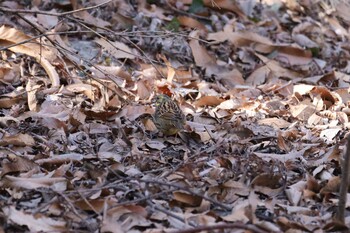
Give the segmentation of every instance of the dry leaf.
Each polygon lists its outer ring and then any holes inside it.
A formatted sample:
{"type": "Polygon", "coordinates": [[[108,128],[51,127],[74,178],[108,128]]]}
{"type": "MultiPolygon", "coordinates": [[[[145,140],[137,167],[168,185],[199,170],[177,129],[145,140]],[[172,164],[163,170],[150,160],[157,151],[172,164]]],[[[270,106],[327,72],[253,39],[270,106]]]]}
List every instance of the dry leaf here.
{"type": "Polygon", "coordinates": [[[31,146],[35,145],[35,141],[33,137],[27,134],[18,134],[16,135],[8,135],[3,137],[0,141],[0,145],[3,146],[11,145],[16,146],[31,146]]]}
{"type": "Polygon", "coordinates": [[[53,218],[49,218],[41,215],[42,214],[36,214],[38,215],[34,217],[32,213],[26,213],[22,210],[18,210],[14,207],[3,207],[3,211],[10,220],[15,223],[19,225],[24,225],[28,227],[30,231],[38,232],[39,231],[47,231],[45,232],[54,231],[63,231],[67,230],[66,227],[66,223],[63,221],[54,220],[53,218]]]}
{"type": "MultiPolygon", "coordinates": [[[[26,54],[35,58],[37,62],[41,64],[46,71],[51,80],[53,88],[60,85],[59,77],[54,67],[50,63],[50,61],[55,60],[57,51],[51,48],[40,43],[37,44],[32,42],[29,42],[24,44],[15,46],[8,48],[12,51],[16,53],[21,53],[26,54]]],[[[13,28],[6,27],[5,25],[0,28],[0,46],[9,46],[26,41],[32,39],[32,38],[17,30],[13,28]]]]}
{"type": "Polygon", "coordinates": [[[115,42],[106,41],[105,39],[98,39],[94,41],[103,47],[102,48],[106,50],[113,56],[118,59],[121,58],[123,58],[134,59],[136,53],[124,43],[115,41],[115,42]]]}
{"type": "Polygon", "coordinates": [[[181,202],[194,207],[200,205],[202,201],[202,199],[201,197],[192,195],[184,192],[176,191],[177,192],[173,192],[174,198],[174,200],[181,202]]]}
{"type": "Polygon", "coordinates": [[[195,31],[190,34],[190,35],[193,39],[190,40],[189,44],[191,48],[193,56],[195,60],[196,65],[199,66],[204,67],[210,65],[215,64],[215,60],[208,52],[199,42],[197,39],[198,37],[199,39],[199,32],[197,31],[195,31]]]}

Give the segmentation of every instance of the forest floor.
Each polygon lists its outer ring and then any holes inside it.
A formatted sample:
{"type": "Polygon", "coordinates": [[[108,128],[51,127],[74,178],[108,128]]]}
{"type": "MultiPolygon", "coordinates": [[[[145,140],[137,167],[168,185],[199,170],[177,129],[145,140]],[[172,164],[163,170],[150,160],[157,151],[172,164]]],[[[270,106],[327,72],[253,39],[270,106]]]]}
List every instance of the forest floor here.
{"type": "MultiPolygon", "coordinates": [[[[253,232],[312,232],[349,231],[350,213],[346,210],[344,223],[335,220],[338,206],[342,159],[346,146],[346,134],[349,128],[350,41],[350,6],[347,1],[269,0],[256,1],[206,0],[111,0],[71,1],[20,0],[0,2],[0,162],[0,232],[253,232]],[[185,130],[174,136],[165,136],[158,132],[152,120],[154,109],[151,99],[158,94],[166,94],[176,100],[186,117],[185,130]]],[[[344,207],[350,207],[349,200],[344,207]]]]}

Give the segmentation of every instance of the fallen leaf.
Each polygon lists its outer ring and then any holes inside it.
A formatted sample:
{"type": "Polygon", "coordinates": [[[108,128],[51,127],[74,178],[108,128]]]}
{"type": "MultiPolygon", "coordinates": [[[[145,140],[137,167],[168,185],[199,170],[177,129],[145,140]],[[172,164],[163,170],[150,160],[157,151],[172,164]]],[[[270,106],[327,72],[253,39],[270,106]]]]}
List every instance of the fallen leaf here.
{"type": "Polygon", "coordinates": [[[22,210],[18,210],[14,207],[10,206],[11,207],[3,207],[2,209],[4,213],[9,219],[11,221],[19,225],[24,225],[28,227],[30,231],[36,231],[34,232],[43,231],[49,232],[50,231],[63,231],[67,230],[66,225],[67,224],[63,221],[53,220],[55,219],[47,217],[40,215],[42,214],[38,214],[37,213],[35,217],[32,213],[26,213],[22,210]]]}

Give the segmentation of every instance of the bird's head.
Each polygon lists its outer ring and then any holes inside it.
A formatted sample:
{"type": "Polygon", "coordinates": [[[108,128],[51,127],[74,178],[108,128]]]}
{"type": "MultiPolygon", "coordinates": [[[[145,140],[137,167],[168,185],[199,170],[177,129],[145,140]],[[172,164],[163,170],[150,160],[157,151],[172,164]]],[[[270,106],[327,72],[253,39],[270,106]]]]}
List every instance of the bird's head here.
{"type": "Polygon", "coordinates": [[[172,99],[167,95],[163,94],[159,94],[161,95],[158,95],[152,98],[151,102],[157,107],[158,106],[162,103],[165,103],[163,102],[168,101],[172,99]]]}

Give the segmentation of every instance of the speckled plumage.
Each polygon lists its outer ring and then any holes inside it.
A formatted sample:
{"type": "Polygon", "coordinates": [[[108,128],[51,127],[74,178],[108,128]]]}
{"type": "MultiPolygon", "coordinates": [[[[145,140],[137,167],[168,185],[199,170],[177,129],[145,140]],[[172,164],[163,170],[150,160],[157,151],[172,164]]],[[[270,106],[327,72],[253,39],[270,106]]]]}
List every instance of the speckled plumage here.
{"type": "Polygon", "coordinates": [[[177,133],[184,128],[185,120],[185,116],[180,108],[177,103],[168,96],[163,94],[162,94],[155,97],[151,102],[155,103],[156,108],[155,112],[153,116],[154,123],[158,130],[162,132],[165,135],[173,135],[177,133]]]}

